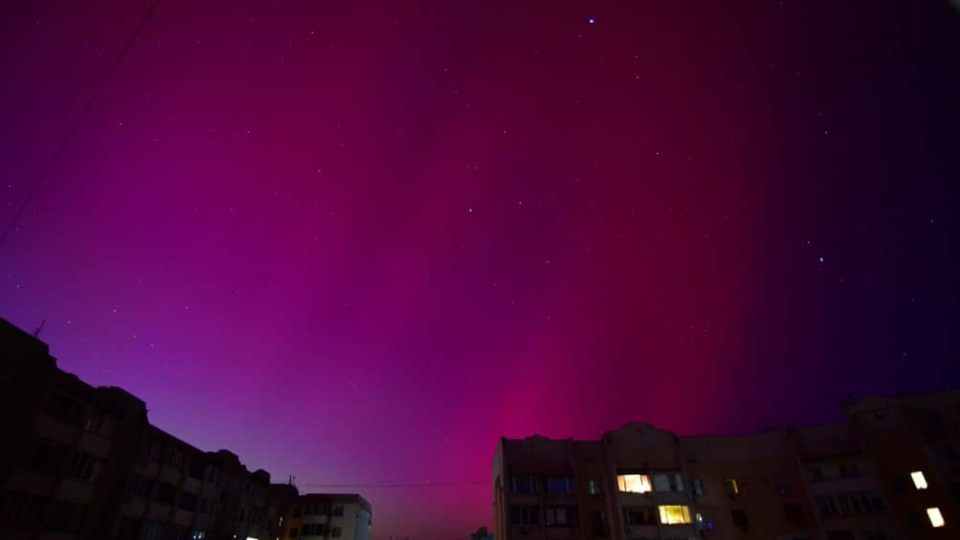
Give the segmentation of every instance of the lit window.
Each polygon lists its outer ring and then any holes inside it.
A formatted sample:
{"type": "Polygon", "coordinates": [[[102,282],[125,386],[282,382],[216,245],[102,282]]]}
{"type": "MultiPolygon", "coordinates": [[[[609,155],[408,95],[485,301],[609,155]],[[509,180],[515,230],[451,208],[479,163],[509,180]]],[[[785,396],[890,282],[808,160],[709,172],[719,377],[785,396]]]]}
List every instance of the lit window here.
{"type": "Polygon", "coordinates": [[[936,528],[940,528],[945,526],[945,522],[943,517],[938,507],[927,508],[927,513],[931,523],[932,527],[936,528]]]}
{"type": "Polygon", "coordinates": [[[917,490],[927,489],[928,485],[925,479],[924,475],[921,471],[911,472],[911,478],[917,490]]]}
{"type": "Polygon", "coordinates": [[[686,524],[691,524],[691,519],[690,512],[688,506],[682,505],[661,505],[659,508],[660,521],[663,525],[686,524]]]}
{"type": "Polygon", "coordinates": [[[740,496],[740,488],[738,483],[735,478],[728,478],[726,481],[727,495],[734,498],[740,496]]]}
{"type": "Polygon", "coordinates": [[[652,488],[649,475],[631,474],[626,475],[618,475],[618,484],[620,492],[639,493],[644,493],[651,492],[652,488]]]}

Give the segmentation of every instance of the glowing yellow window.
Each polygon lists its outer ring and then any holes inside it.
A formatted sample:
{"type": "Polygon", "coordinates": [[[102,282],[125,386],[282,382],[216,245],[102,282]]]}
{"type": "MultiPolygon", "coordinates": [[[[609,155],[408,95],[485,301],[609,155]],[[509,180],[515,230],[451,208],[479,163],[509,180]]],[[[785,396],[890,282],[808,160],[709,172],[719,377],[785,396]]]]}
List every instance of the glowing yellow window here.
{"type": "Polygon", "coordinates": [[[938,507],[927,508],[927,513],[931,523],[932,527],[937,528],[944,527],[945,523],[944,519],[938,507]]]}
{"type": "Polygon", "coordinates": [[[921,471],[911,472],[911,478],[917,490],[927,489],[928,485],[922,472],[921,471]]]}
{"type": "Polygon", "coordinates": [[[740,495],[740,488],[738,483],[735,478],[728,478],[726,481],[727,495],[730,497],[735,498],[740,495]]]}
{"type": "Polygon", "coordinates": [[[660,521],[662,525],[685,524],[691,524],[691,517],[689,507],[684,505],[661,505],[659,508],[660,521]]]}
{"type": "Polygon", "coordinates": [[[646,493],[652,491],[650,479],[648,475],[632,474],[628,474],[624,475],[618,475],[618,484],[620,492],[639,493],[646,493]]]}

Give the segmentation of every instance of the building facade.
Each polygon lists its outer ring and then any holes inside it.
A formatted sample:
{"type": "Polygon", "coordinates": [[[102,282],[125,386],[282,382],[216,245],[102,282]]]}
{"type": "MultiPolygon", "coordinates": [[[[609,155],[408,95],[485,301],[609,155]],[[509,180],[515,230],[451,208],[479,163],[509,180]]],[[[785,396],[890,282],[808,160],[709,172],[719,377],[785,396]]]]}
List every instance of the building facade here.
{"type": "MultiPolygon", "coordinates": [[[[0,445],[0,538],[7,540],[264,540],[279,538],[280,518],[297,499],[296,489],[287,485],[271,485],[269,473],[263,470],[250,471],[232,451],[204,452],[148,423],[146,403],[121,389],[94,387],[59,369],[45,344],[0,318],[0,420],[6,429],[0,445]]],[[[343,522],[340,530],[354,534],[354,524],[343,522]]],[[[348,538],[368,540],[369,526],[362,533],[348,538]]],[[[363,501],[369,523],[369,504],[363,501]]],[[[333,516],[338,524],[342,516],[333,516]]]]}
{"type": "Polygon", "coordinates": [[[369,540],[372,530],[372,509],[369,503],[358,494],[305,494],[297,496],[286,504],[285,510],[279,517],[276,538],[314,540],[328,539],[351,540],[369,540]]]}
{"type": "Polygon", "coordinates": [[[870,397],[845,404],[846,421],[841,423],[731,437],[682,437],[646,424],[631,424],[593,441],[547,439],[536,436],[520,440],[501,438],[493,462],[493,495],[496,538],[504,540],[648,540],[652,539],[887,540],[960,539],[960,390],[921,396],[888,398],[870,397]]]}

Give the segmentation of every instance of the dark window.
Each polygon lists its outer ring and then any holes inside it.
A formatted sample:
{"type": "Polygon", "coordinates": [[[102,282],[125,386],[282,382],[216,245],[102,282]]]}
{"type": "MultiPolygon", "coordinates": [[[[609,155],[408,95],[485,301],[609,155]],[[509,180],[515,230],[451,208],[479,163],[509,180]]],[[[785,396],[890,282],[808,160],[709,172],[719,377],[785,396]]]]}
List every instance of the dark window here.
{"type": "Polygon", "coordinates": [[[331,532],[331,537],[336,538],[340,538],[342,534],[342,530],[341,527],[332,527],[331,532]]]}
{"type": "Polygon", "coordinates": [[[40,519],[43,503],[43,499],[37,496],[11,491],[0,491],[0,525],[15,526],[32,526],[37,523],[40,519]]]}
{"type": "Polygon", "coordinates": [[[858,477],[861,475],[859,465],[855,463],[849,463],[840,465],[839,469],[841,477],[848,478],[858,477]]]}
{"type": "Polygon", "coordinates": [[[849,531],[833,531],[828,533],[828,540],[856,540],[853,533],[849,531]]]}
{"type": "Polygon", "coordinates": [[[61,501],[54,501],[50,507],[47,520],[45,525],[47,530],[58,532],[71,533],[76,532],[79,522],[79,516],[81,508],[77,505],[61,501]]]}
{"type": "Polygon", "coordinates": [[[52,474],[59,472],[59,468],[66,450],[64,447],[46,441],[38,440],[33,442],[33,451],[30,463],[30,468],[37,472],[52,474]]]}
{"type": "Polygon", "coordinates": [[[510,508],[510,514],[511,524],[514,526],[522,526],[535,525],[539,524],[539,507],[530,505],[512,505],[510,508]]]}
{"type": "Polygon", "coordinates": [[[80,426],[84,415],[84,409],[83,405],[59,393],[55,393],[46,401],[44,409],[44,413],[48,416],[64,423],[75,426],[80,426]]]}
{"type": "Polygon", "coordinates": [[[158,502],[165,505],[172,506],[176,497],[177,488],[167,484],[159,484],[157,489],[156,500],[158,502]]]}
{"type": "Polygon", "coordinates": [[[151,482],[141,475],[134,475],[131,480],[128,490],[128,493],[133,497],[143,499],[147,498],[151,482]]]}
{"type": "Polygon", "coordinates": [[[342,517],[344,514],[344,507],[342,506],[335,506],[333,510],[333,515],[337,517],[342,517]]]}
{"type": "Polygon", "coordinates": [[[813,481],[820,481],[824,479],[824,475],[822,467],[814,467],[810,470],[813,481]]]}
{"type": "Polygon", "coordinates": [[[778,491],[783,492],[788,490],[793,487],[793,476],[788,473],[778,473],[775,478],[775,484],[778,491]]]}
{"type": "Polygon", "coordinates": [[[544,518],[545,524],[549,527],[559,527],[574,526],[578,525],[578,513],[576,507],[549,507],[545,509],[544,518]]]}
{"type": "Polygon", "coordinates": [[[117,537],[124,539],[131,539],[139,537],[140,526],[141,522],[139,518],[131,516],[122,516],[119,525],[117,537]]]}
{"type": "Polygon", "coordinates": [[[301,507],[297,506],[294,506],[292,512],[292,516],[295,517],[300,517],[302,512],[301,507]]]}
{"type": "Polygon", "coordinates": [[[734,525],[744,531],[747,531],[749,528],[749,520],[746,511],[742,510],[732,510],[731,514],[734,525]]]}
{"type": "Polygon", "coordinates": [[[956,481],[952,483],[952,493],[955,500],[960,504],[960,481],[956,481]]]}
{"type": "Polygon", "coordinates": [[[887,540],[887,536],[885,532],[881,531],[864,531],[864,540],[887,540]]]}
{"type": "Polygon", "coordinates": [[[547,485],[548,494],[571,494],[573,491],[573,482],[569,477],[559,476],[552,476],[548,478],[547,485]]]}
{"type": "Polygon", "coordinates": [[[915,510],[910,510],[908,514],[908,521],[911,527],[916,528],[924,528],[925,523],[921,516],[919,512],[915,510]]]}
{"type": "Polygon", "coordinates": [[[700,478],[693,480],[693,488],[695,496],[701,498],[705,495],[703,482],[700,478]]]}
{"type": "Polygon", "coordinates": [[[196,509],[198,502],[198,497],[193,493],[183,492],[180,497],[178,503],[179,508],[193,513],[196,509]]]}
{"type": "Polygon", "coordinates": [[[536,481],[534,476],[515,476],[510,478],[511,493],[520,494],[531,494],[536,493],[536,481]]]}
{"type": "Polygon", "coordinates": [[[625,521],[627,525],[637,526],[640,525],[653,525],[657,524],[655,512],[653,507],[629,507],[624,509],[625,521]]]}
{"type": "Polygon", "coordinates": [[[897,474],[892,476],[892,482],[895,490],[899,492],[905,492],[908,488],[907,482],[906,480],[906,476],[901,474],[897,474]]]}
{"type": "Polygon", "coordinates": [[[594,536],[607,536],[609,533],[606,522],[605,512],[596,510],[591,512],[591,519],[592,531],[594,536]]]}
{"type": "Polygon", "coordinates": [[[804,518],[802,507],[800,504],[788,504],[784,506],[785,515],[787,520],[793,522],[802,522],[804,518]]]}
{"type": "Polygon", "coordinates": [[[74,477],[88,482],[92,479],[97,461],[92,455],[82,451],[73,451],[68,462],[68,474],[74,477]]]}
{"type": "Polygon", "coordinates": [[[163,523],[156,521],[145,521],[143,528],[143,540],[160,540],[163,529],[163,523]]]}
{"type": "Polygon", "coordinates": [[[288,537],[291,538],[297,538],[299,530],[295,527],[289,529],[288,537]]]}

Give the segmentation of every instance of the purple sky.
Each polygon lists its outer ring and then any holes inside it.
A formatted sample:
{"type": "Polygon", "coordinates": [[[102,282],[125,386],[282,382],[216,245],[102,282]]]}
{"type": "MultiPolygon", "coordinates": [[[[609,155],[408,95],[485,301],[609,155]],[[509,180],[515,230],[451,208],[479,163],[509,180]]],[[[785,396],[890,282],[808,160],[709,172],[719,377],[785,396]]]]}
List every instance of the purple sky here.
{"type": "Polygon", "coordinates": [[[376,538],[454,539],[491,520],[490,464],[499,435],[596,436],[634,419],[687,433],[735,432],[838,418],[838,404],[847,393],[929,390],[957,383],[958,201],[957,127],[960,123],[960,18],[946,1],[521,1],[163,0],[42,185],[37,181],[150,4],[147,0],[7,0],[0,7],[0,224],[6,227],[32,189],[37,195],[0,250],[0,315],[31,331],[46,318],[43,336],[62,367],[97,385],[120,385],[147,401],[152,422],[203,449],[231,448],[252,468],[267,468],[278,482],[295,473],[300,486],[351,484],[374,504],[376,538]],[[433,487],[383,487],[429,481],[433,487]]]}

